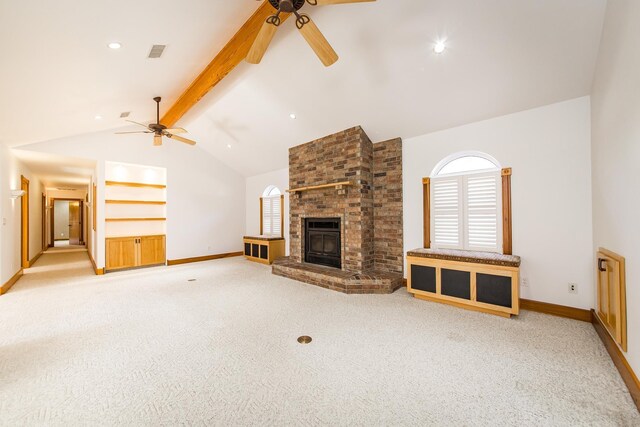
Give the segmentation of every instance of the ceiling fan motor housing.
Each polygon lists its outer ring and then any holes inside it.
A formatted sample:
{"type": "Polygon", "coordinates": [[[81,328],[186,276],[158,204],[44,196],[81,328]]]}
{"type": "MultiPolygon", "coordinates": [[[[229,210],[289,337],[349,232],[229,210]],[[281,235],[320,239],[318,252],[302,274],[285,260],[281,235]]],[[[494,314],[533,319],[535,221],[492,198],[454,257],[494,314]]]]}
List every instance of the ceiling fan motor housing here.
{"type": "Polygon", "coordinates": [[[277,10],[284,12],[290,13],[294,11],[301,9],[304,5],[306,0],[269,0],[269,3],[277,10]]]}

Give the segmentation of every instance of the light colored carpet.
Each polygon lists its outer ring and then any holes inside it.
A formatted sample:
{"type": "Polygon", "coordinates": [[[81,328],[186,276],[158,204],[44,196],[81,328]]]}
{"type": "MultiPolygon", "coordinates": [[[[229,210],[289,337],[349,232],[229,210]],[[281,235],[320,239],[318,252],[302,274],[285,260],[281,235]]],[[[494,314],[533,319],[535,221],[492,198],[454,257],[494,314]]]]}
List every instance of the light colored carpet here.
{"type": "Polygon", "coordinates": [[[45,254],[31,271],[0,301],[0,425],[364,425],[595,425],[599,426],[640,425],[640,418],[623,383],[590,324],[526,312],[518,319],[510,320],[412,299],[403,289],[392,295],[349,296],[271,275],[269,268],[237,258],[188,265],[93,276],[85,253],[45,254]],[[304,333],[314,338],[310,345],[299,345],[295,339],[304,333]],[[74,271],[61,270],[58,266],[67,260],[76,266],[74,271]]]}

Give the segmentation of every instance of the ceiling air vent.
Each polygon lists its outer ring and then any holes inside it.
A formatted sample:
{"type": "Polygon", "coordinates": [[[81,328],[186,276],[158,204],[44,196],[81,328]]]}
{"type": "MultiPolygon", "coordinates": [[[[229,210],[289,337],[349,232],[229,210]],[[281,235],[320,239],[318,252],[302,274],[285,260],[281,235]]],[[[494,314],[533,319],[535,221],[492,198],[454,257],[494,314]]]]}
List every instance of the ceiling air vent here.
{"type": "Polygon", "coordinates": [[[166,45],[153,45],[149,53],[148,58],[153,58],[151,59],[159,58],[161,57],[166,47],[166,45]]]}
{"type": "Polygon", "coordinates": [[[125,118],[129,117],[130,113],[131,112],[123,112],[120,114],[120,118],[125,118]]]}

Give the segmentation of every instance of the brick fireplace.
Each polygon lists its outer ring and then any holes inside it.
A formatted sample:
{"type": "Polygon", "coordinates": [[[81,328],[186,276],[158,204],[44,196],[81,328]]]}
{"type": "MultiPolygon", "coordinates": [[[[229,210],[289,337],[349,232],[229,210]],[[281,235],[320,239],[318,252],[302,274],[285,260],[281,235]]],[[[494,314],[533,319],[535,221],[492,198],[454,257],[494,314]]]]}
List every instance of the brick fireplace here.
{"type": "Polygon", "coordinates": [[[403,285],[402,163],[402,141],[397,139],[374,144],[359,126],[289,149],[290,196],[290,257],[280,259],[273,265],[273,273],[308,283],[348,293],[389,293],[403,285]],[[336,239],[327,233],[323,240],[314,236],[310,242],[307,233],[322,234],[318,228],[310,228],[308,224],[319,226],[322,221],[336,225],[336,239]],[[332,251],[334,244],[339,244],[338,259],[316,263],[315,253],[332,251]],[[316,246],[309,257],[309,244],[316,246]]]}

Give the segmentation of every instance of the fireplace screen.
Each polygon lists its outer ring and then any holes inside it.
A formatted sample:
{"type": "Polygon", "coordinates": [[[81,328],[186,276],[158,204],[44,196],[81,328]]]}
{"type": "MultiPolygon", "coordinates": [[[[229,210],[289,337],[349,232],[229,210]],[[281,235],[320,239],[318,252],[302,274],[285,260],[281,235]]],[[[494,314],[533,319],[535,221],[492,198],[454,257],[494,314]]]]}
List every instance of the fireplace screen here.
{"type": "Polygon", "coordinates": [[[341,249],[340,226],[340,218],[321,219],[317,218],[307,218],[305,221],[305,262],[333,267],[337,268],[341,268],[341,249]]]}

